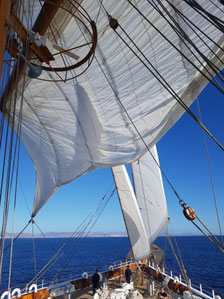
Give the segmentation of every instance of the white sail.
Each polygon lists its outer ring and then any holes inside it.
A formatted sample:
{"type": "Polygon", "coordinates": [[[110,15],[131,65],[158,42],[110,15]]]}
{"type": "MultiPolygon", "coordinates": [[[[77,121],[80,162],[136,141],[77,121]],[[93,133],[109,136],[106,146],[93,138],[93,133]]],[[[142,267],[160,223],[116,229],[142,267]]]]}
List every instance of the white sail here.
{"type": "Polygon", "coordinates": [[[151,154],[148,152],[137,161],[132,163],[132,172],[136,197],[147,235],[150,244],[155,240],[160,233],[164,227],[168,219],[167,207],[163,185],[160,169],[158,168],[159,162],[156,146],[153,146],[150,150],[151,154]],[[154,160],[152,157],[153,154],[154,160]]]}
{"type": "MultiPolygon", "coordinates": [[[[171,95],[142,64],[135,55],[113,31],[108,24],[108,19],[104,9],[118,21],[122,27],[130,36],[153,65],[188,107],[209,82],[191,64],[126,1],[103,1],[104,8],[100,7],[100,1],[91,1],[82,1],[82,4],[93,20],[97,20],[98,42],[95,58],[89,69],[76,79],[66,82],[51,82],[33,79],[28,81],[24,92],[17,90],[16,116],[18,121],[21,101],[23,100],[23,112],[21,132],[21,139],[34,163],[36,170],[36,191],[33,209],[34,216],[59,187],[98,167],[109,167],[130,162],[141,156],[145,151],[145,146],[141,139],[150,147],[156,143],[175,123],[185,111],[171,95]]],[[[175,14],[167,2],[163,3],[172,14],[172,16],[202,53],[216,65],[222,68],[223,52],[207,38],[203,36],[205,43],[200,39],[201,33],[197,28],[201,28],[206,35],[223,48],[224,37],[222,33],[208,21],[183,1],[173,1],[179,10],[196,26],[194,32],[175,14]]],[[[207,63],[200,64],[198,60],[202,60],[198,53],[190,46],[195,53],[195,58],[168,23],[146,0],[134,2],[138,9],[187,57],[202,71],[209,75],[205,70],[207,63]]],[[[61,38],[58,45],[66,49],[78,40],[82,43],[85,39],[82,32],[73,20],[63,22],[63,32],[61,32],[60,23],[55,21],[53,27],[59,31],[61,38]]],[[[222,19],[222,11],[208,0],[201,0],[200,4],[208,11],[222,19]]],[[[50,80],[59,80],[56,73],[43,71],[39,79],[50,80]]],[[[81,56],[82,48],[77,50],[77,55],[81,56]]],[[[60,56],[55,64],[61,65],[60,56]]],[[[39,8],[35,8],[34,17],[39,8]]],[[[50,39],[51,31],[47,34],[50,39]]],[[[117,32],[122,33],[118,27],[117,32]]],[[[23,8],[29,9],[28,5],[23,8]]],[[[73,58],[67,57],[68,61],[73,58]]]]}
{"type": "Polygon", "coordinates": [[[120,166],[112,167],[112,171],[121,207],[129,239],[131,246],[133,256],[136,260],[140,260],[148,256],[150,252],[150,247],[147,235],[138,205],[128,174],[124,165],[120,166]]]}

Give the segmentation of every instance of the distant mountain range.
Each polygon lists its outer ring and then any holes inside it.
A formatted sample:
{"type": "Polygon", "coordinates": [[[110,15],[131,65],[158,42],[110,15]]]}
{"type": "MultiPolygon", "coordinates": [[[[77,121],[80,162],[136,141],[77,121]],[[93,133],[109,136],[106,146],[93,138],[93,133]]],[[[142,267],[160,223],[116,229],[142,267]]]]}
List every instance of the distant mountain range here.
{"type": "MultiPolygon", "coordinates": [[[[37,234],[33,237],[37,238],[45,238],[43,237],[52,238],[68,238],[72,236],[74,234],[71,232],[46,232],[48,233],[44,233],[44,237],[42,234],[37,234]]],[[[88,233],[88,235],[87,237],[127,237],[127,233],[125,232],[91,232],[93,233],[88,233]]],[[[200,234],[188,233],[184,233],[180,234],[179,233],[175,234],[176,237],[180,236],[184,237],[185,236],[200,236],[200,234]]],[[[19,238],[33,238],[32,234],[27,233],[23,233],[19,238]]],[[[6,233],[6,238],[11,238],[12,236],[10,233],[6,233]]],[[[19,234],[15,232],[14,237],[14,238],[19,234]]],[[[86,234],[87,233],[83,233],[83,237],[86,237],[86,234]]],[[[161,234],[160,236],[166,236],[165,234],[161,234]]]]}
{"type": "MultiPolygon", "coordinates": [[[[48,238],[69,238],[74,233],[70,232],[47,232],[49,233],[44,233],[44,237],[42,234],[38,234],[34,236],[36,238],[44,238],[45,235],[48,238]]],[[[91,232],[93,233],[88,233],[88,237],[127,237],[127,233],[117,232],[119,233],[113,232],[91,232]]],[[[27,233],[23,233],[19,238],[33,238],[32,234],[27,233]]],[[[9,233],[6,233],[6,238],[10,238],[13,236],[9,233]]],[[[19,234],[15,232],[14,237],[14,238],[19,234]]],[[[86,235],[87,234],[83,233],[83,236],[86,237],[86,235]]]]}

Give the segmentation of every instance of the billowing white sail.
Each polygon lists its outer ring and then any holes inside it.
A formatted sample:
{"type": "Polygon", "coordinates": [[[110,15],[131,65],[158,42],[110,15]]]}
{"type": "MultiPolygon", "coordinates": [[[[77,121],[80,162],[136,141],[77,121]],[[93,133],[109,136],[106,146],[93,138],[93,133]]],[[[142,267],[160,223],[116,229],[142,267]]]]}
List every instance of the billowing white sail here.
{"type": "MultiPolygon", "coordinates": [[[[100,167],[109,167],[130,162],[141,156],[145,151],[145,146],[142,140],[150,147],[157,142],[182,115],[185,111],[174,98],[138,59],[135,55],[108,25],[108,17],[105,10],[116,19],[122,27],[187,106],[191,104],[208,82],[195,67],[191,64],[126,1],[103,1],[103,7],[98,0],[86,0],[81,3],[93,20],[97,20],[98,40],[97,48],[93,62],[89,69],[76,79],[66,82],[51,82],[33,79],[26,84],[25,91],[17,90],[16,118],[19,119],[19,109],[23,99],[23,112],[21,132],[21,139],[34,163],[36,170],[36,191],[33,209],[34,216],[56,190],[60,186],[69,182],[88,172],[100,167]]],[[[212,43],[209,37],[218,45],[223,48],[224,36],[219,30],[183,1],[172,2],[195,26],[193,30],[178,16],[167,2],[162,3],[171,12],[172,16],[202,53],[216,65],[222,68],[223,51],[212,43]],[[208,37],[204,36],[196,27],[201,28],[208,37]]],[[[164,18],[145,0],[133,2],[140,11],[191,61],[201,70],[209,76],[205,68],[207,63],[199,64],[202,59],[192,46],[189,48],[195,52],[195,57],[164,18]]],[[[55,21],[52,26],[60,36],[59,45],[66,49],[80,40],[81,45],[85,40],[84,33],[74,21],[68,19],[62,24],[55,21]]],[[[224,17],[222,11],[210,1],[201,0],[200,5],[218,18],[224,17]]],[[[39,79],[50,80],[58,80],[58,75],[53,72],[43,72],[39,79]]],[[[34,18],[40,8],[39,1],[33,2],[39,5],[30,15],[34,18]]],[[[148,63],[131,44],[132,49],[148,64],[148,63]]],[[[76,51],[78,56],[82,56],[82,47],[76,51]]],[[[62,62],[59,56],[55,63],[61,66],[62,62]]],[[[32,7],[24,4],[23,9],[28,10],[32,7]]],[[[122,30],[118,27],[117,31],[122,35],[122,30]]],[[[52,32],[48,30],[49,39],[52,32]]],[[[129,45],[130,41],[123,35],[129,45]]],[[[69,70],[68,77],[73,72],[69,70]]]]}
{"type": "Polygon", "coordinates": [[[148,152],[137,161],[132,163],[132,172],[136,197],[147,235],[150,244],[155,240],[160,233],[164,227],[168,219],[167,206],[164,192],[162,179],[160,170],[158,166],[159,162],[156,146],[153,146],[150,150],[151,154],[148,152]],[[153,154],[154,160],[152,157],[153,154]]]}
{"type": "Polygon", "coordinates": [[[150,252],[150,245],[148,239],[147,234],[138,205],[128,174],[124,165],[120,166],[112,167],[112,171],[119,199],[128,235],[131,246],[133,256],[136,260],[140,260],[148,256],[150,252]]]}

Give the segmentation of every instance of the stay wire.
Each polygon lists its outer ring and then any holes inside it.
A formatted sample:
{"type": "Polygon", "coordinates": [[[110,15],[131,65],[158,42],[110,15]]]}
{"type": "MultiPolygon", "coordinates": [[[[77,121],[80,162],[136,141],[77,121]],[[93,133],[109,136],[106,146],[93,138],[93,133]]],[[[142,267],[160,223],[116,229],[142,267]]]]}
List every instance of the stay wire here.
{"type": "MultiPolygon", "coordinates": [[[[217,219],[220,233],[222,244],[223,247],[224,245],[222,230],[220,220],[218,209],[216,197],[214,185],[212,173],[210,161],[209,156],[207,144],[205,136],[203,129],[202,131],[203,137],[205,149],[206,150],[206,154],[208,165],[210,177],[213,194],[213,197],[216,211],[217,219]]],[[[198,97],[197,100],[197,105],[200,119],[202,122],[202,117],[199,104],[198,97]]]]}
{"type": "MultiPolygon", "coordinates": [[[[20,232],[13,240],[14,243],[17,239],[18,239],[28,226],[31,222],[31,219],[20,232]]],[[[8,247],[7,245],[4,249],[5,252],[11,245],[11,241],[9,245],[8,243],[8,247]]]]}
{"type": "Polygon", "coordinates": [[[56,251],[56,250],[50,241],[48,237],[47,239],[47,237],[40,228],[37,224],[35,220],[34,223],[42,235],[48,243],[51,248],[52,248],[55,253],[56,251]]]}
{"type": "MultiPolygon", "coordinates": [[[[86,239],[88,235],[94,226],[100,216],[113,195],[115,190],[115,188],[114,188],[109,197],[104,204],[104,205],[99,212],[98,212],[94,221],[89,229],[89,231],[84,235],[86,236],[82,237],[81,241],[78,245],[74,253],[70,255],[69,259],[67,261],[66,265],[64,265],[64,267],[67,266],[72,257],[75,255],[83,243],[86,239]]],[[[61,267],[56,274],[50,286],[51,287],[55,282],[58,277],[58,274],[64,269],[61,267]]],[[[44,298],[44,295],[43,296],[44,298]]]]}
{"type": "Polygon", "coordinates": [[[83,232],[88,226],[90,222],[90,221],[87,222],[88,218],[91,218],[91,220],[94,214],[97,210],[101,208],[104,201],[103,201],[108,191],[107,192],[102,199],[97,205],[96,211],[92,214],[92,217],[91,217],[91,214],[89,214],[78,228],[71,236],[68,241],[64,244],[63,245],[49,261],[39,272],[29,283],[30,284],[36,280],[34,279],[39,279],[40,275],[43,276],[44,273],[50,269],[64,253],[59,254],[62,250],[69,247],[72,243],[75,236],[75,241],[79,242],[78,241],[82,236],[83,232]]]}
{"type": "Polygon", "coordinates": [[[100,2],[99,10],[98,11],[95,22],[97,24],[100,12],[103,6],[102,7],[103,1],[104,0],[98,0],[98,2],[100,2]]]}
{"type": "MultiPolygon", "coordinates": [[[[40,277],[44,275],[44,273],[50,269],[57,261],[62,255],[64,253],[60,253],[62,250],[71,245],[72,242],[74,237],[78,237],[78,233],[80,233],[76,230],[70,237],[58,250],[47,263],[37,274],[28,284],[28,285],[32,283],[36,280],[38,280],[38,277],[40,277]]],[[[84,225],[90,215],[88,215],[83,222],[79,225],[78,230],[81,230],[83,225],[84,225]]]]}
{"type": "MultiPolygon", "coordinates": [[[[13,100],[10,96],[9,103],[9,107],[7,117],[7,129],[5,145],[5,149],[2,176],[2,181],[5,176],[6,176],[6,180],[5,184],[4,195],[5,200],[4,201],[3,216],[1,234],[1,242],[0,244],[1,250],[0,275],[0,282],[1,280],[3,257],[5,240],[6,228],[8,217],[8,213],[10,198],[9,196],[10,192],[10,182],[12,179],[12,172],[11,165],[12,161],[14,133],[15,117],[16,98],[18,89],[16,88],[15,95],[14,93],[13,100]],[[8,154],[7,167],[6,175],[5,172],[4,174],[7,154],[8,154]],[[9,125],[11,122],[11,129],[9,132],[9,125]],[[9,145],[9,148],[7,152],[6,151],[8,147],[9,145]],[[11,116],[11,111],[13,108],[12,114],[11,116]],[[9,140],[8,142],[8,138],[9,136],[9,140]]],[[[15,79],[15,83],[16,87],[17,87],[18,83],[18,69],[16,70],[15,79]]],[[[0,199],[2,196],[3,180],[1,183],[0,199]]],[[[2,113],[4,114],[3,110],[2,113]]],[[[1,203],[1,198],[0,201],[1,203]]]]}
{"type": "Polygon", "coordinates": [[[134,54],[150,72],[163,86],[177,101],[185,110],[206,132],[215,142],[224,152],[224,148],[220,143],[200,121],[187,106],[181,99],[168,83],[166,82],[162,76],[155,68],[150,62],[144,54],[134,42],[128,35],[120,25],[118,25],[125,34],[143,56],[153,69],[158,75],[158,77],[147,65],[136,53],[130,46],[116,30],[114,30],[114,31],[125,44],[134,54]]]}
{"type": "Polygon", "coordinates": [[[222,25],[223,21],[215,16],[208,12],[200,6],[201,5],[194,0],[182,0],[186,3],[196,11],[203,17],[208,21],[214,26],[222,32],[224,32],[224,26],[222,25]]]}
{"type": "MultiPolygon", "coordinates": [[[[214,45],[222,51],[224,51],[224,49],[216,42],[207,34],[188,18],[174,5],[168,0],[165,1],[175,10],[175,11],[179,16],[189,27],[201,40],[205,45],[206,43],[204,41],[197,32],[194,28],[194,27],[203,35],[209,40],[214,43],[214,45]],[[191,24],[192,26],[188,25],[191,24]]],[[[220,59],[212,49],[212,48],[207,45],[207,46],[210,50],[219,60],[219,61],[223,63],[220,59]]]]}
{"type": "MultiPolygon", "coordinates": [[[[119,102],[121,106],[125,112],[128,118],[132,124],[142,141],[147,149],[151,155],[153,159],[159,168],[164,177],[176,196],[179,200],[180,205],[182,205],[185,203],[184,200],[182,200],[167,177],[162,169],[155,159],[150,150],[144,139],[141,135],[136,126],[132,120],[129,114],[125,108],[118,95],[112,84],[107,77],[98,60],[97,57],[95,57],[97,61],[99,66],[110,86],[113,91],[115,96],[119,102]]],[[[133,53],[133,51],[126,42],[127,41],[124,41],[122,37],[121,38],[128,47],[133,53]]],[[[145,65],[144,61],[139,57],[139,58],[144,65],[145,65]]],[[[110,19],[110,16],[107,12],[107,14],[110,19]]],[[[120,35],[114,30],[119,36],[120,38],[120,35]]],[[[120,25],[119,26],[120,28],[120,25]]]]}
{"type": "MultiPolygon", "coordinates": [[[[149,5],[150,3],[167,22],[176,33],[181,40],[187,48],[199,63],[206,70],[209,75],[213,78],[213,76],[211,72],[207,69],[196,55],[191,49],[190,46],[184,41],[186,40],[195,50],[208,65],[213,71],[220,79],[224,83],[224,79],[219,75],[219,73],[224,74],[217,66],[213,63],[197,48],[195,44],[189,37],[179,24],[166,8],[162,3],[160,0],[157,0],[157,1],[165,12],[166,12],[166,14],[171,20],[174,24],[174,25],[170,22],[163,12],[159,9],[154,0],[152,0],[154,4],[154,5],[148,0],[149,5]]],[[[220,61],[219,57],[213,52],[213,51],[196,32],[195,30],[194,32],[201,40],[220,61]]],[[[212,79],[221,87],[222,87],[216,79],[212,79]]]]}
{"type": "Polygon", "coordinates": [[[188,275],[187,277],[187,272],[184,265],[180,252],[176,238],[174,234],[174,232],[172,228],[171,222],[169,219],[169,223],[171,228],[172,233],[175,243],[179,257],[179,259],[176,253],[175,249],[171,240],[168,230],[167,231],[167,235],[169,243],[174,255],[177,262],[182,275],[183,276],[188,287],[190,287],[189,280],[188,275]]]}
{"type": "MultiPolygon", "coordinates": [[[[34,231],[34,225],[32,221],[32,234],[33,248],[33,253],[34,261],[33,259],[34,263],[34,269],[35,277],[37,272],[36,261],[36,255],[35,246],[34,231]]],[[[37,281],[36,279],[36,283],[37,285],[37,281]]]]}
{"type": "MultiPolygon", "coordinates": [[[[20,109],[20,114],[19,118],[17,134],[16,141],[15,149],[17,149],[17,158],[16,173],[15,192],[14,196],[13,215],[12,234],[11,241],[10,260],[9,272],[8,285],[8,290],[10,290],[11,277],[12,261],[12,257],[14,241],[14,230],[15,216],[16,204],[17,200],[17,196],[18,176],[19,167],[20,155],[20,140],[19,136],[21,135],[21,122],[22,112],[21,114],[22,109],[20,109]],[[17,142],[18,144],[18,149],[17,146],[17,142]]],[[[15,162],[16,154],[15,153],[13,164],[13,169],[15,162]]],[[[11,186],[12,184],[12,179],[11,181],[11,186]]],[[[21,106],[20,108],[22,108],[22,104],[21,106]]],[[[20,102],[22,103],[22,101],[20,102]]],[[[12,186],[11,187],[12,189],[12,186]]]]}
{"type": "MultiPolygon", "coordinates": [[[[214,1],[210,0],[208,1],[211,3],[215,6],[217,6],[215,7],[224,13],[224,10],[219,7],[214,1]]],[[[221,3],[220,2],[220,4],[221,4],[221,3]]]]}
{"type": "Polygon", "coordinates": [[[198,219],[198,220],[202,225],[212,236],[222,247],[224,250],[224,246],[223,243],[221,243],[219,239],[215,236],[207,226],[203,223],[201,219],[197,216],[196,218],[198,219]]]}
{"type": "MultiPolygon", "coordinates": [[[[219,84],[217,85],[204,73],[183,53],[179,50],[175,44],[174,44],[152,23],[141,11],[129,0],[127,0],[140,15],[156,30],[172,47],[181,55],[199,72],[200,73],[213,85],[222,93],[224,94],[224,88],[219,84]]],[[[114,31],[117,33],[117,32],[115,29],[114,31]]],[[[119,27],[121,27],[120,24],[119,27]]],[[[109,13],[108,15],[110,16],[109,13]]]]}
{"type": "Polygon", "coordinates": [[[124,111],[128,118],[130,122],[133,126],[138,135],[142,141],[147,150],[150,154],[158,167],[169,185],[178,199],[181,204],[185,202],[182,200],[177,192],[171,183],[163,170],[152,154],[149,147],[148,146],[139,131],[135,124],[131,118],[128,112],[124,106],[121,100],[109,79],[108,78],[102,67],[99,62],[96,56],[95,57],[95,58],[104,76],[111,88],[114,94],[120,105],[124,111]]]}
{"type": "Polygon", "coordinates": [[[214,242],[215,241],[211,239],[206,232],[205,232],[193,221],[191,221],[199,231],[207,237],[223,254],[224,252],[224,251],[219,245],[214,242]]]}

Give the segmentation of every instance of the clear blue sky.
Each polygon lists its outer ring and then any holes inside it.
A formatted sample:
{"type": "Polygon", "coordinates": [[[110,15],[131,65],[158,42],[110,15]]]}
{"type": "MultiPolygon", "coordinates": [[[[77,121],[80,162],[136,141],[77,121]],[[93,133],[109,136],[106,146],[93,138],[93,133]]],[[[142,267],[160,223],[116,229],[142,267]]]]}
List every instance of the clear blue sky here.
{"type": "MultiPolygon", "coordinates": [[[[168,177],[181,197],[191,206],[195,209],[199,217],[203,219],[211,229],[218,233],[218,229],[205,151],[201,129],[189,115],[186,113],[176,124],[159,142],[157,146],[161,167],[168,177]]],[[[42,209],[36,217],[36,222],[44,232],[70,232],[74,231],[87,215],[95,209],[96,205],[113,182],[110,169],[100,169],[92,173],[87,174],[70,184],[62,187],[57,192],[42,209]]],[[[206,126],[223,145],[224,143],[223,137],[224,123],[224,96],[219,92],[210,84],[202,93],[199,98],[203,121],[206,126]]],[[[224,154],[212,140],[206,136],[207,140],[220,216],[222,224],[224,217],[224,203],[223,199],[224,189],[223,171],[224,167],[224,154]]],[[[106,208],[103,214],[92,231],[109,232],[124,232],[125,228],[116,193],[106,208]]],[[[168,207],[168,211],[175,233],[194,233],[196,232],[192,224],[187,221],[182,214],[182,211],[173,192],[164,180],[164,184],[168,207]]],[[[21,164],[19,177],[22,183],[25,196],[30,210],[32,210],[32,203],[34,195],[35,183],[35,173],[33,165],[24,148],[22,148],[21,155],[21,164]]],[[[20,186],[18,187],[18,202],[16,212],[15,231],[18,232],[25,226],[29,218],[29,214],[25,199],[20,186]]],[[[191,108],[194,113],[198,116],[196,101],[191,108]]],[[[11,232],[11,220],[6,231],[11,232]]],[[[31,232],[30,228],[26,232],[31,232]]]]}

